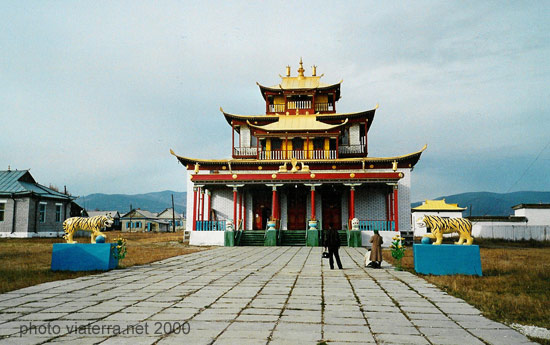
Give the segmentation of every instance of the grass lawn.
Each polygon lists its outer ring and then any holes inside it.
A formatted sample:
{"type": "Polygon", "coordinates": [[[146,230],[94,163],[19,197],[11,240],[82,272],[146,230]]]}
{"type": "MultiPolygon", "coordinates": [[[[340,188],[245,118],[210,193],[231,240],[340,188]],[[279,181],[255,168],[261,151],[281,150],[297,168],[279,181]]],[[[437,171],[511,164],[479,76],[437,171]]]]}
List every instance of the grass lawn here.
{"type": "MultiPolygon", "coordinates": [[[[98,272],[54,272],[50,271],[52,244],[66,242],[61,238],[31,238],[29,239],[0,239],[0,287],[0,293],[6,292],[46,282],[83,276],[98,272]]],[[[116,231],[106,232],[108,238],[107,242],[111,242],[117,237],[121,236],[127,240],[127,257],[119,262],[120,267],[127,267],[149,263],[171,257],[208,249],[210,247],[192,247],[182,243],[183,232],[169,233],[132,233],[116,231]]],[[[80,243],[89,243],[89,237],[74,238],[80,243]]]]}
{"type": "MultiPolygon", "coordinates": [[[[550,328],[550,244],[537,242],[476,241],[480,248],[483,276],[443,276],[419,275],[452,295],[463,299],[470,304],[482,311],[483,315],[493,320],[508,323],[517,323],[525,325],[532,325],[546,328],[550,328]]],[[[404,269],[414,274],[413,251],[409,246],[402,261],[404,269]]],[[[393,262],[390,250],[384,250],[383,254],[386,261],[393,262]]]]}

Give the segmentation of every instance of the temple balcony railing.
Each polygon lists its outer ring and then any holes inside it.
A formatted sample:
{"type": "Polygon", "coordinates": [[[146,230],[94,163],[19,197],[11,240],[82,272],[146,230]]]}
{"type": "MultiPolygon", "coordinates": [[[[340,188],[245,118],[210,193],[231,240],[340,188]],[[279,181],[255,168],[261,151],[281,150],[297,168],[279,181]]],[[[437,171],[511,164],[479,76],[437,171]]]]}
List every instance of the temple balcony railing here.
{"type": "Polygon", "coordinates": [[[280,150],[260,151],[257,159],[264,160],[282,160],[295,158],[300,160],[313,159],[336,159],[337,155],[336,150],[280,150]]]}
{"type": "Polygon", "coordinates": [[[362,231],[373,231],[375,230],[380,231],[395,231],[395,221],[389,220],[359,220],[359,230],[362,231]]]}
{"type": "Polygon", "coordinates": [[[197,220],[195,224],[196,224],[196,231],[225,231],[226,229],[226,220],[212,221],[203,221],[197,220]]]}
{"type": "Polygon", "coordinates": [[[323,112],[334,111],[334,104],[330,103],[315,103],[315,112],[323,112]]]}
{"type": "Polygon", "coordinates": [[[355,145],[345,144],[340,144],[338,148],[338,153],[342,155],[353,154],[361,154],[365,153],[366,145],[366,139],[364,136],[360,137],[360,143],[355,145]]]}
{"type": "Polygon", "coordinates": [[[234,147],[233,152],[233,156],[236,157],[256,158],[257,157],[258,149],[257,147],[234,147]]]}
{"type": "Polygon", "coordinates": [[[288,101],[287,105],[287,109],[311,109],[312,107],[312,101],[310,100],[307,100],[303,101],[288,101]]]}
{"type": "Polygon", "coordinates": [[[269,112],[276,113],[283,113],[286,111],[285,108],[285,104],[269,104],[269,108],[268,106],[269,112]]]}

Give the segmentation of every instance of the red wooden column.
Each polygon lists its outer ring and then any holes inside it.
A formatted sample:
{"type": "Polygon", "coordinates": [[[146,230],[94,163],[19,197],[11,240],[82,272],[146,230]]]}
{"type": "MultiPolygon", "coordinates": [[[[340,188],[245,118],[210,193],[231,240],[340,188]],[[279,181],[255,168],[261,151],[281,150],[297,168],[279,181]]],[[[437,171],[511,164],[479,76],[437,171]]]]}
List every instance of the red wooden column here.
{"type": "Polygon", "coordinates": [[[278,207],[277,188],[276,186],[272,186],[272,220],[278,219],[277,218],[277,214],[278,216],[277,209],[278,207]]]}
{"type": "Polygon", "coordinates": [[[207,190],[208,200],[208,213],[207,217],[208,221],[209,221],[213,220],[211,219],[212,201],[211,191],[209,190],[207,190]]]}
{"type": "Polygon", "coordinates": [[[355,218],[355,188],[356,187],[352,186],[350,188],[350,217],[351,219],[355,218]]]}
{"type": "Polygon", "coordinates": [[[193,217],[192,230],[196,230],[197,211],[197,187],[193,187],[194,198],[193,199],[193,217]]]}
{"type": "Polygon", "coordinates": [[[393,201],[394,207],[393,205],[394,211],[395,231],[399,231],[399,224],[398,205],[398,187],[399,186],[395,185],[393,191],[393,201]]]}
{"type": "Polygon", "coordinates": [[[311,202],[310,200],[311,209],[310,220],[316,220],[316,216],[315,197],[315,187],[320,186],[322,185],[319,183],[316,184],[303,184],[311,188],[311,197],[310,195],[311,202]]]}
{"type": "Polygon", "coordinates": [[[315,203],[315,186],[311,186],[311,203],[310,201],[311,207],[311,220],[316,220],[315,203]]]}

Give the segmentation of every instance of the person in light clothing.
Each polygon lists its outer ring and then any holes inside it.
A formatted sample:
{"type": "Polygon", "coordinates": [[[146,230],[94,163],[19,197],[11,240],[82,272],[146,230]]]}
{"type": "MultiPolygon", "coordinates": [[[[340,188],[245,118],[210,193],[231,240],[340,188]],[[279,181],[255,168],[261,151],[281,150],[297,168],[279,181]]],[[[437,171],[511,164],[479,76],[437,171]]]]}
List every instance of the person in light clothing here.
{"type": "Polygon", "coordinates": [[[376,230],[375,230],[373,235],[370,240],[370,243],[372,243],[372,247],[370,253],[369,259],[371,262],[366,266],[368,267],[377,268],[381,268],[381,263],[383,259],[382,256],[382,248],[383,240],[378,231],[376,230]]]}

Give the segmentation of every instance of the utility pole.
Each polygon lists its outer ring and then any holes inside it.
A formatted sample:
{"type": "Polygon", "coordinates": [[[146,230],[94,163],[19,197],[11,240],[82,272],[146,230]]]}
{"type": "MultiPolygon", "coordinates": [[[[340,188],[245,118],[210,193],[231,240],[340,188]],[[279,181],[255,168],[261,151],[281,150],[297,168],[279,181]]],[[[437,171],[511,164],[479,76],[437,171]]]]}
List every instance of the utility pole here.
{"type": "Polygon", "coordinates": [[[176,232],[175,227],[176,227],[175,222],[175,216],[174,199],[173,194],[171,195],[172,205],[172,213],[173,219],[172,224],[173,232],[176,232]]]}

